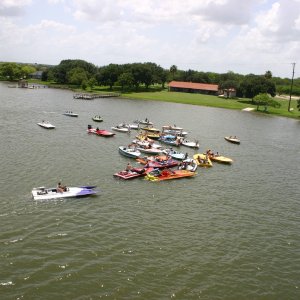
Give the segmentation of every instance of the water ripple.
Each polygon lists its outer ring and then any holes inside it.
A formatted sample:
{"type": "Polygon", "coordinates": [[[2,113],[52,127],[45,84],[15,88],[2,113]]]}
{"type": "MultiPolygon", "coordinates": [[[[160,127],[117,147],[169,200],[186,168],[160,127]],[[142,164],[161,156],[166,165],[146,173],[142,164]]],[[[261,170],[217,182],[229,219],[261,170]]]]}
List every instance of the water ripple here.
{"type": "MultiPolygon", "coordinates": [[[[294,120],[284,120],[231,111],[172,104],[172,115],[169,103],[114,99],[100,99],[96,101],[73,101],[71,92],[53,90],[25,91],[21,89],[7,89],[0,83],[1,96],[1,133],[6,143],[1,143],[1,182],[0,292],[3,299],[96,299],[100,298],[117,299],[299,299],[299,201],[298,174],[300,141],[299,132],[294,120]],[[185,120],[183,125],[201,142],[201,152],[210,147],[235,159],[232,166],[215,164],[212,169],[199,169],[196,177],[188,180],[152,183],[142,179],[127,182],[114,179],[112,174],[122,169],[130,159],[120,156],[116,147],[127,143],[133,136],[117,134],[112,140],[86,134],[86,128],[94,114],[103,114],[105,121],[100,125],[107,129],[118,123],[144,117],[145,113],[159,126],[166,122],[175,123],[185,120]],[[80,199],[61,199],[53,201],[33,201],[30,193],[33,186],[55,186],[59,180],[68,185],[98,185],[101,192],[97,196],[80,199]],[[229,133],[235,133],[243,138],[242,144],[238,146],[226,143],[222,137],[229,133]],[[52,131],[43,130],[35,123],[46,117],[58,127],[52,131]],[[61,113],[70,107],[79,113],[79,118],[67,118],[61,113]]],[[[187,150],[191,155],[195,152],[187,150]]]]}

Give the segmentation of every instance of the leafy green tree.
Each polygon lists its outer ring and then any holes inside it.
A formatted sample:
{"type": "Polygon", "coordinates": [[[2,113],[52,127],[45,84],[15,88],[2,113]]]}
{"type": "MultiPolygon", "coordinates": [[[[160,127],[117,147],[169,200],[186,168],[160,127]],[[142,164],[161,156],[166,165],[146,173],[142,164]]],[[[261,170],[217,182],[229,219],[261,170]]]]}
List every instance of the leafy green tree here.
{"type": "Polygon", "coordinates": [[[86,90],[86,89],[88,85],[88,84],[87,80],[83,80],[81,84],[81,88],[84,90],[86,90]]]}
{"type": "Polygon", "coordinates": [[[68,83],[80,86],[85,80],[86,82],[88,81],[88,77],[87,73],[83,68],[79,67],[76,67],[72,69],[67,73],[67,81],[68,83]]]}
{"type": "Polygon", "coordinates": [[[9,80],[13,80],[20,79],[22,74],[20,65],[18,65],[15,63],[3,63],[1,66],[1,73],[2,77],[9,80]]]}
{"type": "MultiPolygon", "coordinates": [[[[160,66],[154,63],[148,62],[144,64],[145,69],[149,69],[151,74],[150,81],[151,83],[149,84],[161,84],[163,89],[165,84],[167,80],[167,72],[160,66]]],[[[146,81],[145,84],[146,86],[146,81]]]]}
{"type": "Polygon", "coordinates": [[[43,81],[47,81],[48,80],[49,72],[48,70],[44,70],[42,74],[42,76],[41,80],[43,81]]]}
{"type": "Polygon", "coordinates": [[[29,74],[36,72],[36,68],[32,66],[26,65],[24,66],[22,66],[21,69],[21,73],[23,78],[28,78],[29,76],[29,74]]]}
{"type": "Polygon", "coordinates": [[[122,92],[126,86],[128,88],[130,89],[133,85],[134,81],[134,79],[131,73],[129,72],[125,72],[127,73],[122,73],[118,78],[118,84],[121,86],[122,92]]]}
{"type": "Polygon", "coordinates": [[[184,76],[183,81],[187,82],[191,82],[195,80],[192,79],[195,77],[196,72],[190,69],[184,72],[184,76]]]}
{"type": "Polygon", "coordinates": [[[170,70],[169,70],[172,75],[172,80],[176,79],[175,78],[175,75],[177,71],[177,66],[176,65],[172,65],[170,68],[170,70]]]}
{"type": "Polygon", "coordinates": [[[249,74],[244,77],[239,87],[238,91],[238,95],[242,95],[244,97],[253,99],[254,97],[260,93],[267,93],[271,95],[273,98],[276,94],[276,89],[275,85],[272,81],[267,79],[263,76],[256,75],[252,74],[249,74]]]}
{"type": "Polygon", "coordinates": [[[267,70],[264,76],[266,79],[271,79],[272,77],[272,72],[268,70],[268,72],[267,70]]]}
{"type": "Polygon", "coordinates": [[[154,76],[154,82],[155,82],[162,85],[162,88],[165,88],[165,84],[167,81],[168,75],[168,71],[163,69],[162,67],[158,66],[158,67],[154,76]]]}
{"type": "Polygon", "coordinates": [[[212,83],[211,79],[208,73],[204,72],[202,72],[192,71],[192,75],[190,79],[191,79],[190,81],[198,83],[210,83],[208,84],[212,83]]]}
{"type": "Polygon", "coordinates": [[[215,73],[211,72],[208,72],[207,75],[209,82],[210,83],[214,84],[218,84],[220,81],[220,74],[215,73]]]}
{"type": "Polygon", "coordinates": [[[236,91],[239,85],[237,81],[228,79],[229,80],[224,81],[219,84],[219,88],[225,91],[227,91],[227,98],[229,98],[229,93],[230,95],[229,90],[231,89],[235,89],[236,91]]]}
{"type": "Polygon", "coordinates": [[[112,88],[115,83],[116,83],[121,72],[119,66],[116,64],[109,64],[108,66],[102,67],[99,70],[96,76],[99,85],[108,85],[112,91],[112,88]]]}
{"type": "Polygon", "coordinates": [[[160,75],[161,80],[162,88],[165,88],[165,84],[167,81],[168,75],[168,71],[163,69],[162,68],[161,77],[160,75]]]}
{"type": "Polygon", "coordinates": [[[140,69],[141,67],[141,71],[140,74],[141,78],[140,79],[141,83],[145,84],[146,89],[148,89],[151,84],[153,84],[153,70],[152,70],[150,65],[148,64],[141,64],[140,69]]]}
{"type": "Polygon", "coordinates": [[[95,77],[93,77],[88,80],[88,85],[90,88],[91,90],[97,83],[97,81],[95,77]]]}
{"type": "Polygon", "coordinates": [[[94,65],[83,60],[72,60],[68,59],[70,60],[62,60],[59,65],[54,68],[53,71],[53,76],[55,81],[59,83],[65,84],[70,82],[68,81],[70,77],[69,76],[70,71],[76,68],[78,68],[83,69],[86,73],[87,78],[89,78],[95,75],[97,71],[97,69],[94,65]]]}
{"type": "Polygon", "coordinates": [[[280,103],[274,100],[266,93],[260,93],[253,98],[253,102],[257,105],[257,110],[259,110],[259,106],[264,106],[264,111],[267,112],[269,106],[274,107],[280,107],[281,105],[280,103]]]}
{"type": "Polygon", "coordinates": [[[142,68],[142,64],[140,63],[135,63],[131,65],[131,71],[133,78],[133,83],[135,87],[136,90],[138,90],[139,86],[142,82],[142,72],[143,72],[142,68]]]}

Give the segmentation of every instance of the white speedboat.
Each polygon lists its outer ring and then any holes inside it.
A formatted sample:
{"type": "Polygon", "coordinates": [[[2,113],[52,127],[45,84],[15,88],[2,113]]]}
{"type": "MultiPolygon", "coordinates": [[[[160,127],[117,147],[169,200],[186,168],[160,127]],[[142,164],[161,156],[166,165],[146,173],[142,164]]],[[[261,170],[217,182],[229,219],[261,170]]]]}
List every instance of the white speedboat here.
{"type": "Polygon", "coordinates": [[[180,152],[172,149],[173,148],[170,148],[168,149],[163,150],[163,154],[164,152],[165,154],[170,156],[175,159],[180,160],[188,159],[187,158],[188,155],[185,153],[180,152]]]}
{"type": "Polygon", "coordinates": [[[131,129],[135,130],[139,130],[140,129],[139,124],[128,124],[128,127],[131,129]]]}
{"type": "Polygon", "coordinates": [[[227,136],[225,137],[224,138],[224,139],[232,143],[236,144],[240,144],[240,139],[239,139],[235,136],[227,136]]]}
{"type": "Polygon", "coordinates": [[[119,153],[127,157],[133,158],[137,158],[140,157],[141,153],[138,149],[134,148],[127,147],[123,146],[120,146],[119,149],[119,153]]]}
{"type": "Polygon", "coordinates": [[[130,131],[130,127],[129,127],[125,124],[120,124],[118,125],[110,128],[112,129],[112,130],[120,132],[129,133],[130,131]]]}
{"type": "Polygon", "coordinates": [[[154,142],[154,140],[149,141],[143,140],[134,139],[132,142],[134,144],[136,144],[143,147],[148,147],[148,149],[150,145],[151,148],[156,148],[158,149],[163,147],[159,144],[154,142]]]}
{"type": "Polygon", "coordinates": [[[179,166],[179,169],[183,170],[187,170],[192,172],[196,172],[198,166],[196,160],[191,158],[186,158],[188,159],[183,160],[179,166]]]}
{"type": "Polygon", "coordinates": [[[198,149],[199,147],[199,142],[197,141],[193,141],[183,140],[181,143],[181,145],[192,148],[198,149]]]}
{"type": "Polygon", "coordinates": [[[53,129],[56,127],[47,121],[43,121],[36,124],[44,128],[49,129],[53,129]]]}
{"type": "Polygon", "coordinates": [[[162,132],[163,134],[167,134],[181,137],[185,137],[188,133],[189,132],[183,131],[183,128],[179,127],[175,126],[177,125],[172,126],[168,125],[164,125],[166,126],[162,126],[162,132]]]}
{"type": "Polygon", "coordinates": [[[152,122],[148,120],[150,119],[146,118],[143,120],[135,120],[134,123],[137,123],[143,125],[153,125],[153,122],[152,122]]]}
{"type": "Polygon", "coordinates": [[[67,111],[64,113],[62,114],[68,116],[73,117],[78,117],[78,114],[74,113],[71,111],[67,111]]]}
{"type": "Polygon", "coordinates": [[[94,189],[97,186],[84,186],[80,187],[67,187],[65,192],[60,192],[55,188],[47,188],[43,187],[33,188],[32,193],[32,197],[36,200],[49,200],[63,198],[72,198],[88,196],[96,194],[98,191],[94,189]]]}
{"type": "Polygon", "coordinates": [[[138,150],[143,153],[148,154],[154,155],[158,155],[162,153],[162,150],[159,148],[149,147],[138,145],[137,147],[137,151],[138,150]]]}
{"type": "Polygon", "coordinates": [[[103,122],[103,120],[101,116],[94,116],[92,119],[93,121],[98,122],[103,122]]]}

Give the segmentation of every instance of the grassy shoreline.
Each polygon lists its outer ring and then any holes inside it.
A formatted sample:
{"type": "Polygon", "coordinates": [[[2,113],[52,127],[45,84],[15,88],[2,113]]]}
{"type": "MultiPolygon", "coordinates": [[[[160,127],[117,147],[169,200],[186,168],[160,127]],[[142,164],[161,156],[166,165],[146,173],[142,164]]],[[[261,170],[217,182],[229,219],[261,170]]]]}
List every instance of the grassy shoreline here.
{"type": "Polygon", "coordinates": [[[256,109],[252,112],[285,117],[292,118],[300,120],[300,113],[297,109],[297,104],[296,100],[291,100],[291,107],[293,110],[289,112],[288,109],[288,100],[284,100],[280,98],[275,98],[276,101],[280,102],[281,106],[282,107],[278,108],[268,107],[268,111],[264,112],[262,107],[257,111],[257,106],[252,103],[251,99],[226,99],[219,97],[207,95],[197,94],[193,94],[174,92],[163,91],[159,92],[152,92],[128,93],[123,93],[121,97],[129,99],[149,100],[154,101],[160,101],[193,105],[212,107],[218,108],[229,109],[241,110],[245,108],[250,107],[256,109]]]}
{"type": "Polygon", "coordinates": [[[227,99],[210,95],[186,93],[174,92],[170,92],[165,89],[162,90],[161,87],[152,87],[147,90],[140,89],[138,92],[122,92],[120,88],[116,87],[111,90],[107,87],[101,87],[97,86],[92,89],[84,90],[80,88],[68,85],[56,84],[34,80],[30,80],[30,83],[35,84],[33,83],[45,85],[54,88],[68,89],[78,93],[107,93],[112,92],[121,94],[120,98],[131,99],[158,101],[202,106],[229,109],[241,110],[248,107],[255,108],[254,112],[270,115],[292,118],[300,120],[300,113],[297,109],[297,101],[293,99],[291,101],[291,105],[292,111],[288,112],[288,99],[284,99],[275,97],[275,100],[282,104],[280,108],[269,107],[267,112],[263,111],[263,106],[257,111],[257,107],[252,103],[251,99],[227,99]]]}

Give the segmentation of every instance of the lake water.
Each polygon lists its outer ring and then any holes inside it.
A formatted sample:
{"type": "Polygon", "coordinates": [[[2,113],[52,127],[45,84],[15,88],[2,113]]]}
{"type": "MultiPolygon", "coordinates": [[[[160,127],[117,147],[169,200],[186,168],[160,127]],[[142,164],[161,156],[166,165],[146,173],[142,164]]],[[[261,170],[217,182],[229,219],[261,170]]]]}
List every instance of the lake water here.
{"type": "Polygon", "coordinates": [[[299,166],[300,160],[300,122],[296,120],[238,111],[150,101],[117,99],[73,100],[73,92],[46,88],[34,89],[8,88],[7,84],[0,82],[0,137],[1,192],[0,209],[0,299],[260,299],[300,299],[300,204],[299,166]],[[130,181],[116,180],[112,175],[126,166],[127,162],[136,163],[118,154],[118,146],[129,144],[134,137],[134,130],[130,134],[118,133],[111,139],[86,134],[87,124],[110,130],[115,124],[147,118],[154,122],[155,127],[172,124],[184,127],[189,133],[189,138],[200,140],[200,150],[195,151],[184,147],[180,148],[191,155],[210,148],[235,160],[231,166],[216,164],[210,169],[199,169],[195,178],[161,182],[149,182],[140,178],[130,181]],[[55,186],[59,180],[70,186],[83,185],[97,185],[101,191],[99,195],[87,198],[51,201],[34,201],[31,196],[32,188],[38,186],[55,186]],[[46,130],[36,125],[42,120],[48,120],[57,127],[53,130],[46,130]],[[230,144],[223,139],[228,135],[236,135],[242,140],[240,145],[230,144]],[[104,119],[104,123],[94,123],[90,118],[100,114],[104,119]],[[78,118],[67,117],[62,113],[69,110],[79,114],[78,118]]]}

